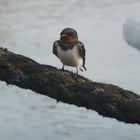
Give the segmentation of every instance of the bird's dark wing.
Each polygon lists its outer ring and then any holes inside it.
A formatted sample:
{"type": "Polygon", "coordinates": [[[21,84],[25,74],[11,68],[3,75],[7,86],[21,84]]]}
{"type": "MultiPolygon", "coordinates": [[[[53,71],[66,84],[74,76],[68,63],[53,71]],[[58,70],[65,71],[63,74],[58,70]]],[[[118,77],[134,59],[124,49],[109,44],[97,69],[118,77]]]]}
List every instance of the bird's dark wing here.
{"type": "Polygon", "coordinates": [[[57,56],[58,57],[57,51],[57,47],[58,41],[55,41],[53,44],[53,51],[52,49],[53,54],[57,56]]]}
{"type": "Polygon", "coordinates": [[[83,67],[86,71],[85,62],[85,56],[86,52],[84,46],[82,42],[78,41],[77,47],[78,47],[79,54],[83,59],[83,67]]]}

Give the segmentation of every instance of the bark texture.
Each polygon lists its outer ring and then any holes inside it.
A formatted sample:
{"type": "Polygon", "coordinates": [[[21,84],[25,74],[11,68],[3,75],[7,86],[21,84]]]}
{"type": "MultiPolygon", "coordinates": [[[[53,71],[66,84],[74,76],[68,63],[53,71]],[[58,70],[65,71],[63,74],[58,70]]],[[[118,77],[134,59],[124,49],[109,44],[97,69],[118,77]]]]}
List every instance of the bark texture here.
{"type": "Polygon", "coordinates": [[[0,81],[4,81],[8,84],[12,84],[25,89],[29,89],[40,94],[48,96],[54,98],[58,101],[83,107],[97,111],[101,115],[108,117],[115,118],[120,121],[128,123],[135,123],[140,124],[140,96],[130,91],[126,90],[114,85],[94,82],[84,77],[79,75],[76,82],[73,77],[73,73],[66,71],[62,71],[53,66],[40,64],[31,59],[21,55],[11,52],[4,48],[0,48],[0,81]]]}

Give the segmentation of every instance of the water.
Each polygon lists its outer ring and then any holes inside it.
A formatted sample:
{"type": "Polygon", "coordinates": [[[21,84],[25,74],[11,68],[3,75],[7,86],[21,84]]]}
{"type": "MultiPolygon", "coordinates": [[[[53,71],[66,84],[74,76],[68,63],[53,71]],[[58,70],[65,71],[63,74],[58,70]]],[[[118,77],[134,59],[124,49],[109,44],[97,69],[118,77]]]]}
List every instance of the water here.
{"type": "MultiPolygon", "coordinates": [[[[59,34],[62,29],[66,27],[73,27],[79,32],[79,38],[85,45],[87,55],[86,58],[86,66],[88,71],[81,74],[95,81],[111,83],[133,91],[139,94],[140,90],[139,86],[140,82],[140,52],[127,45],[123,39],[122,30],[123,24],[128,17],[139,12],[140,3],[139,0],[118,0],[114,1],[110,0],[103,1],[95,0],[73,0],[69,1],[61,0],[29,0],[31,1],[23,0],[0,0],[0,45],[6,47],[10,50],[30,57],[41,63],[53,65],[59,68],[63,65],[60,62],[52,53],[52,43],[59,38],[59,34]]],[[[110,118],[104,118],[93,111],[71,105],[61,103],[57,103],[54,99],[36,94],[29,90],[20,89],[14,86],[7,86],[4,82],[0,82],[0,129],[0,139],[9,140],[9,139],[18,140],[30,139],[39,140],[70,139],[91,140],[95,139],[112,140],[119,140],[117,139],[126,140],[138,140],[140,136],[140,127],[135,124],[126,124],[110,118]]],[[[66,69],[73,70],[70,67],[66,69]]]]}

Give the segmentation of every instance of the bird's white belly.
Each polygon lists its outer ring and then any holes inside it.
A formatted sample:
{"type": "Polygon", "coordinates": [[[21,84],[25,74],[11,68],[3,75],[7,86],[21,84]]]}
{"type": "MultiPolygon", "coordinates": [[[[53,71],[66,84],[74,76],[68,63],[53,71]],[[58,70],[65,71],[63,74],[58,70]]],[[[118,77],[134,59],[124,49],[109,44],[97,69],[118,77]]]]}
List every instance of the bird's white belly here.
{"type": "Polygon", "coordinates": [[[75,67],[80,68],[83,66],[83,60],[79,55],[77,48],[75,46],[73,49],[65,51],[63,50],[59,47],[57,49],[58,56],[61,61],[64,65],[75,67]]]}

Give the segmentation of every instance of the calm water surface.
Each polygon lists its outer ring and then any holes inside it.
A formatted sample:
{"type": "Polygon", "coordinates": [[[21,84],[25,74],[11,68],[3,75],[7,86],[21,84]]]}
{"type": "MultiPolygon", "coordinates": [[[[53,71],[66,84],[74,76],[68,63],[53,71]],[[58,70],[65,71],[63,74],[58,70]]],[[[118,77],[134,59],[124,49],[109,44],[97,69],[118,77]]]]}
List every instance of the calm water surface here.
{"type": "MultiPolygon", "coordinates": [[[[86,60],[87,72],[80,73],[94,81],[110,83],[117,85],[140,94],[140,52],[127,45],[123,39],[122,30],[123,24],[128,17],[140,12],[140,0],[108,0],[104,1],[94,0],[73,0],[69,1],[61,0],[29,0],[0,0],[0,45],[6,47],[10,50],[30,57],[41,63],[53,65],[59,68],[63,65],[60,62],[52,53],[52,47],[53,41],[58,39],[61,30],[66,27],[73,27],[79,32],[79,38],[85,45],[87,55],[86,60]]],[[[71,139],[90,140],[96,139],[111,140],[139,140],[140,136],[140,127],[137,125],[125,124],[114,119],[104,118],[93,111],[71,105],[60,103],[57,104],[56,101],[48,97],[38,95],[29,90],[20,89],[14,86],[7,86],[4,82],[0,82],[0,139],[9,140],[26,140],[24,139],[31,140],[31,139],[38,140],[71,139]]],[[[68,67],[67,69],[74,70],[68,67]]]]}

